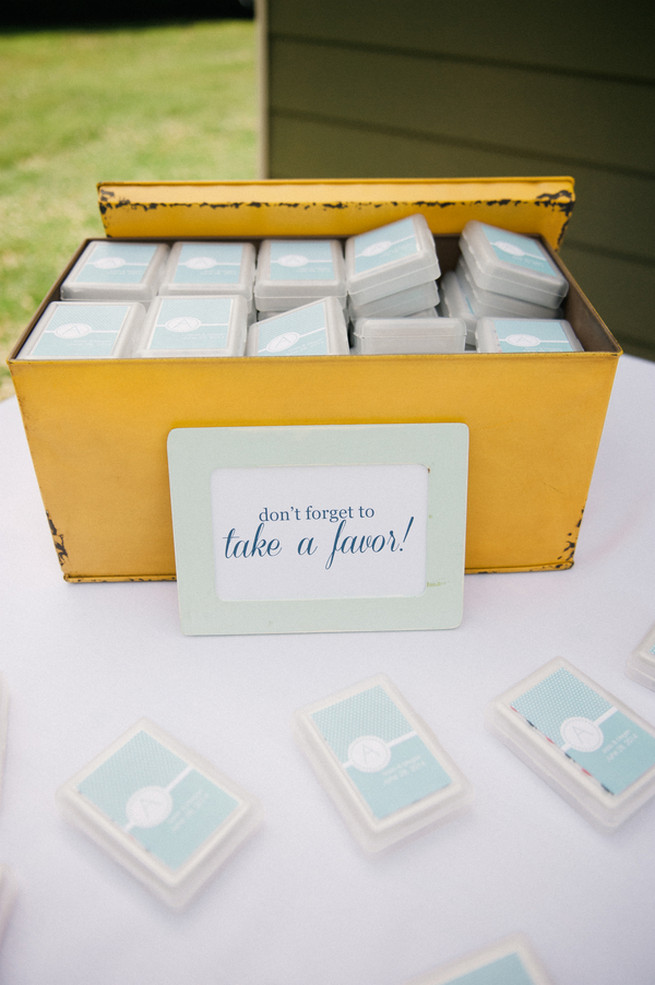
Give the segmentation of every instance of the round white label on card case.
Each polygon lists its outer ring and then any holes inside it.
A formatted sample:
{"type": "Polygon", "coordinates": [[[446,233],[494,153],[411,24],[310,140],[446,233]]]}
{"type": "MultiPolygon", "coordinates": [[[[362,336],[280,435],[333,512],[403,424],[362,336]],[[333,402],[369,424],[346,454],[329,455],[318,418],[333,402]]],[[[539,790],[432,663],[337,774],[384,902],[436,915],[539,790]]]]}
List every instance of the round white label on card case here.
{"type": "Polygon", "coordinates": [[[105,257],[101,257],[90,262],[90,265],[102,270],[111,270],[118,269],[126,265],[126,261],[124,258],[116,256],[107,256],[105,257]]]}
{"type": "Polygon", "coordinates": [[[499,239],[492,244],[499,250],[512,256],[524,256],[528,255],[525,251],[515,244],[499,239]]]}
{"type": "Polygon", "coordinates": [[[388,745],[384,740],[376,736],[364,736],[356,738],[350,745],[348,751],[349,762],[356,768],[363,772],[378,772],[387,766],[391,758],[391,753],[388,745]]]}
{"type": "Polygon", "coordinates": [[[162,823],[169,815],[172,809],[172,799],[170,793],[164,788],[157,786],[149,786],[139,790],[131,796],[126,806],[126,813],[131,825],[143,828],[152,828],[162,823]]]}
{"type": "Polygon", "coordinates": [[[88,323],[78,322],[68,322],[55,328],[53,334],[59,338],[66,339],[74,339],[84,337],[92,332],[92,328],[88,323]]]}
{"type": "Polygon", "coordinates": [[[280,265],[287,267],[300,267],[305,265],[309,262],[307,257],[300,254],[288,254],[278,258],[277,261],[280,265]]]}
{"type": "Polygon", "coordinates": [[[184,266],[190,269],[197,270],[208,270],[218,265],[218,262],[212,258],[207,256],[198,256],[196,257],[192,257],[185,261],[180,261],[180,266],[184,266]]]}
{"type": "Polygon", "coordinates": [[[299,332],[289,331],[276,336],[269,341],[265,347],[266,351],[273,352],[281,352],[291,347],[297,343],[300,338],[299,332]]]}
{"type": "Polygon", "coordinates": [[[165,322],[164,326],[168,331],[176,333],[183,333],[195,331],[202,325],[201,319],[191,316],[181,316],[170,319],[165,322]]]}
{"type": "Polygon", "coordinates": [[[566,746],[582,752],[593,752],[602,746],[604,739],[602,730],[596,723],[585,717],[572,717],[565,720],[560,727],[560,732],[566,746]]]}
{"type": "Polygon", "coordinates": [[[522,333],[516,333],[506,337],[505,341],[511,345],[527,347],[535,347],[539,345],[541,340],[537,337],[533,335],[522,333]]]}
{"type": "Polygon", "coordinates": [[[387,240],[376,242],[367,246],[361,251],[361,255],[369,257],[378,255],[385,252],[393,245],[391,241],[387,240]]]}

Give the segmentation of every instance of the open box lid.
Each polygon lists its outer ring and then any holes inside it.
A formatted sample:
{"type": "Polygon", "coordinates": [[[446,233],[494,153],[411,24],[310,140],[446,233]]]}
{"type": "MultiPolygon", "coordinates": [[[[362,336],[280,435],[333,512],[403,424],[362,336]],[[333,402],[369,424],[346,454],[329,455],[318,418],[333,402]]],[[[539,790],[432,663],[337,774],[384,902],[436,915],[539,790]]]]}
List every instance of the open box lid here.
{"type": "Polygon", "coordinates": [[[574,180],[570,177],[334,180],[328,181],[295,180],[237,181],[99,182],[98,201],[106,236],[127,238],[146,237],[190,237],[343,236],[352,235],[418,212],[426,217],[434,235],[458,235],[468,220],[476,219],[520,233],[539,234],[554,250],[559,247],[574,204],[574,180]]]}

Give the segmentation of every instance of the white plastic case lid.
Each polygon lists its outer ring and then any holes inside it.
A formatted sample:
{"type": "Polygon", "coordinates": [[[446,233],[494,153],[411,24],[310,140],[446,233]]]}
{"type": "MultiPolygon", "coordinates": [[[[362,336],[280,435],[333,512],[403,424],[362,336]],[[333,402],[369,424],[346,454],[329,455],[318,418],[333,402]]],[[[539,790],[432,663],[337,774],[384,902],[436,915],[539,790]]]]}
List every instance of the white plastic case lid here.
{"type": "Polygon", "coordinates": [[[489,316],[550,318],[561,317],[562,305],[546,307],[537,303],[523,300],[506,294],[500,294],[480,288],[474,281],[464,257],[460,257],[456,266],[456,273],[463,291],[478,317],[489,316]]]}
{"type": "Polygon", "coordinates": [[[435,316],[423,318],[366,318],[356,320],[352,337],[354,351],[358,354],[387,353],[399,354],[408,353],[431,354],[464,352],[466,337],[466,326],[462,319],[435,316]]]}
{"type": "Polygon", "coordinates": [[[19,354],[19,358],[40,359],[95,359],[131,356],[135,349],[145,316],[145,307],[138,302],[98,301],[55,301],[48,305],[28,337],[19,354]]]}
{"type": "Polygon", "coordinates": [[[146,316],[142,345],[137,355],[145,357],[233,357],[244,355],[248,323],[247,300],[242,296],[202,295],[159,297],[153,301],[146,316]]]}
{"type": "Polygon", "coordinates": [[[261,823],[261,810],[257,800],[147,719],[142,719],[57,791],[56,801],[64,817],[85,832],[165,903],[176,908],[185,905],[226,859],[261,823]]]}
{"type": "Polygon", "coordinates": [[[517,933],[453,962],[406,982],[405,985],[551,985],[551,981],[527,938],[524,934],[517,933]]]}
{"type": "Polygon", "coordinates": [[[172,245],[158,293],[162,295],[191,295],[195,294],[224,295],[242,295],[251,307],[253,303],[253,290],[256,261],[256,248],[251,242],[201,240],[197,241],[179,241],[172,245]]]}
{"type": "Polygon", "coordinates": [[[423,214],[415,214],[405,218],[348,238],[345,244],[345,261],[348,292],[354,303],[358,306],[385,296],[438,279],[440,272],[434,238],[423,214]]]}
{"type": "Polygon", "coordinates": [[[439,301],[439,292],[436,280],[429,280],[419,285],[395,292],[366,303],[360,304],[350,296],[348,300],[348,306],[351,317],[406,317],[428,308],[436,307],[439,301]]]}
{"type": "Polygon", "coordinates": [[[284,310],[304,304],[311,300],[331,296],[339,298],[343,306],[346,301],[346,289],[343,254],[343,248],[337,239],[265,239],[260,245],[257,260],[254,289],[255,303],[258,310],[284,310]]]}
{"type": "Polygon", "coordinates": [[[474,281],[481,288],[538,303],[546,307],[557,307],[568,292],[568,282],[539,241],[529,236],[512,232],[471,219],[463,228],[460,238],[460,248],[474,281]]]}
{"type": "Polygon", "coordinates": [[[531,319],[519,318],[483,317],[478,320],[476,328],[476,345],[479,352],[513,353],[522,352],[545,353],[582,351],[582,346],[568,321],[561,319],[531,319]]]}
{"type": "Polygon", "coordinates": [[[611,832],[655,795],[655,728],[563,658],[556,658],[511,688],[489,705],[486,717],[487,726],[521,759],[597,827],[611,832]]]}
{"type": "Polygon", "coordinates": [[[166,244],[132,241],[118,241],[107,239],[89,242],[61,286],[60,293],[62,300],[110,300],[124,299],[146,301],[156,296],[170,248],[166,244]]]}
{"type": "Polygon", "coordinates": [[[258,321],[249,326],[246,351],[248,356],[304,356],[349,354],[347,325],[340,302],[335,297],[327,297],[315,302],[258,321]]]}
{"type": "Polygon", "coordinates": [[[629,656],[626,663],[626,672],[630,678],[655,691],[655,624],[629,656]]]}
{"type": "Polygon", "coordinates": [[[428,728],[404,699],[386,675],[379,674],[298,711],[295,716],[295,736],[355,837],[367,852],[382,850],[430,825],[447,820],[467,808],[472,798],[471,786],[428,728]]]}

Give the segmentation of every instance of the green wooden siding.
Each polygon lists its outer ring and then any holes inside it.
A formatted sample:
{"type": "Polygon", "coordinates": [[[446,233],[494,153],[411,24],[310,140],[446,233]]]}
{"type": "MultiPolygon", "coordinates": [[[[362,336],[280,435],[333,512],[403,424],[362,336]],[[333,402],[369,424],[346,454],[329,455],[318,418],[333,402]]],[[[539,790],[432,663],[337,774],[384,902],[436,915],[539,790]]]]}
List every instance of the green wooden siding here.
{"type": "Polygon", "coordinates": [[[538,7],[508,0],[492,5],[475,2],[448,5],[430,0],[358,0],[324,0],[319,6],[296,0],[261,0],[263,178],[405,177],[570,174],[575,178],[577,201],[561,253],[576,279],[627,351],[655,359],[655,317],[652,313],[655,259],[655,144],[655,73],[652,52],[652,10],[644,17],[636,8],[556,2],[538,7]]]}

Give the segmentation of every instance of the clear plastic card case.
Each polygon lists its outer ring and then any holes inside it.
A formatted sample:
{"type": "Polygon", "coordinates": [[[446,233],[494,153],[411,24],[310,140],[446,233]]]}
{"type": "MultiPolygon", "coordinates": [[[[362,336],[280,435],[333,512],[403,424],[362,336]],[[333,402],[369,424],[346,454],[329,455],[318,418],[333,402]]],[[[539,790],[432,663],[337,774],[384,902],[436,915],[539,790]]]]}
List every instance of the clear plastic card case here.
{"type": "Polygon", "coordinates": [[[64,817],[87,834],[170,907],[183,907],[235,850],[260,825],[262,816],[259,801],[147,719],[142,719],[57,791],[56,801],[64,817]]]}
{"type": "Polygon", "coordinates": [[[476,328],[476,347],[479,352],[518,353],[533,352],[568,352],[581,351],[582,347],[569,322],[563,319],[542,319],[502,317],[483,317],[478,320],[476,328]]]}
{"type": "Polygon", "coordinates": [[[61,286],[60,293],[61,300],[122,300],[149,301],[157,294],[170,248],[164,243],[116,241],[108,239],[89,242],[61,286]]]}
{"type": "Polygon", "coordinates": [[[138,343],[145,316],[145,308],[140,302],[61,301],[50,303],[31,332],[20,352],[19,358],[52,360],[57,359],[99,359],[128,357],[132,355],[138,343]]]}
{"type": "Polygon", "coordinates": [[[523,934],[514,934],[454,962],[449,963],[428,973],[407,981],[404,985],[553,985],[542,964],[533,949],[527,937],[523,934]]]}
{"type": "Polygon", "coordinates": [[[151,304],[144,323],[143,343],[137,355],[144,357],[232,357],[243,356],[245,351],[248,321],[247,302],[243,296],[203,295],[157,297],[151,304]]]}
{"type": "Polygon", "coordinates": [[[655,728],[563,658],[557,658],[511,688],[488,706],[486,720],[488,728],[574,807],[601,830],[613,831],[655,795],[655,728]]]}
{"type": "Polygon", "coordinates": [[[468,268],[465,258],[460,256],[454,272],[458,279],[462,288],[478,317],[486,316],[540,318],[552,318],[561,317],[561,304],[546,306],[509,295],[483,289],[476,284],[468,268]]]}
{"type": "Polygon", "coordinates": [[[328,296],[337,298],[343,308],[346,303],[346,288],[343,249],[338,239],[265,239],[260,245],[257,260],[254,289],[255,303],[258,310],[264,312],[285,311],[328,296]]]}
{"type": "Polygon", "coordinates": [[[341,304],[336,298],[328,297],[306,305],[262,319],[251,324],[248,330],[246,352],[248,356],[268,357],[285,356],[340,355],[349,354],[348,329],[341,304]]]}
{"type": "Polygon", "coordinates": [[[356,839],[367,853],[379,852],[433,824],[445,821],[467,809],[472,799],[472,788],[454,762],[385,674],[379,674],[300,710],[295,714],[294,729],[296,738],[356,839]]]}
{"type": "Polygon", "coordinates": [[[655,690],[655,623],[628,657],[626,664],[626,673],[630,678],[647,687],[655,690]]]}
{"type": "Polygon", "coordinates": [[[426,317],[424,318],[368,318],[356,320],[351,338],[353,354],[431,354],[464,352],[466,340],[466,326],[462,319],[442,317],[426,317]]]}
{"type": "Polygon", "coordinates": [[[387,318],[412,316],[423,310],[436,307],[440,299],[438,285],[436,280],[430,280],[416,286],[394,292],[366,303],[359,303],[353,297],[348,297],[348,311],[352,319],[368,317],[374,318],[381,317],[387,318]]]}
{"type": "Polygon", "coordinates": [[[475,220],[470,220],[464,227],[460,236],[460,249],[473,279],[479,288],[510,296],[551,308],[557,307],[568,293],[568,281],[538,240],[530,236],[503,229],[475,220]]]}
{"type": "Polygon", "coordinates": [[[440,274],[435,242],[425,217],[421,214],[416,214],[348,238],[345,244],[346,283],[351,302],[358,313],[367,315],[372,312],[360,309],[362,305],[437,280],[440,274]]]}
{"type": "Polygon", "coordinates": [[[256,263],[256,249],[253,243],[228,241],[179,241],[172,245],[158,293],[163,296],[204,294],[215,295],[242,295],[246,300],[250,309],[254,305],[253,292],[256,263]]]}

